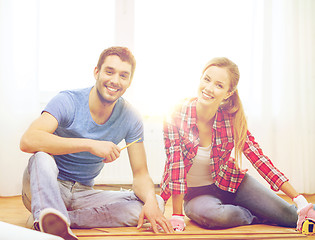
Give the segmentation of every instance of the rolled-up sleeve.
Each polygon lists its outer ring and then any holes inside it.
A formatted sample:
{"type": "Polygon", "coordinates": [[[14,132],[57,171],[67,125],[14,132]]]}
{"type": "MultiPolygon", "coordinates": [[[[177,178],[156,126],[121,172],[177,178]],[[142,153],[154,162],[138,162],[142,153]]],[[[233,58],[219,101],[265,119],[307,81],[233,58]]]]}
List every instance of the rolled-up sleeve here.
{"type": "Polygon", "coordinates": [[[283,173],[276,168],[268,157],[263,154],[262,150],[259,145],[249,131],[248,131],[243,153],[247,157],[254,167],[265,180],[270,184],[271,188],[275,191],[279,191],[279,190],[283,183],[284,183],[289,180],[288,179],[283,173]]]}
{"type": "Polygon", "coordinates": [[[185,175],[185,167],[184,163],[181,149],[180,144],[180,137],[178,129],[175,123],[175,119],[166,119],[163,126],[164,138],[165,149],[166,155],[166,162],[162,181],[161,186],[161,196],[166,200],[173,194],[184,194],[186,190],[185,175]]]}

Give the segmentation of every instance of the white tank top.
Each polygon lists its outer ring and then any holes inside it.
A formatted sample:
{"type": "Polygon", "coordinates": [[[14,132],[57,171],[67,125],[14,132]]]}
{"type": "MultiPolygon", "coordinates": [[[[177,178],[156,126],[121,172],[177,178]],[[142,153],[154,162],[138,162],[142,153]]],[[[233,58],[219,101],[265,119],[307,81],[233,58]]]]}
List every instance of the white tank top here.
{"type": "Polygon", "coordinates": [[[211,145],[207,147],[198,147],[198,150],[193,162],[192,166],[187,174],[187,186],[190,187],[195,187],[209,185],[213,183],[215,183],[214,182],[211,176],[210,167],[210,159],[211,145]]]}

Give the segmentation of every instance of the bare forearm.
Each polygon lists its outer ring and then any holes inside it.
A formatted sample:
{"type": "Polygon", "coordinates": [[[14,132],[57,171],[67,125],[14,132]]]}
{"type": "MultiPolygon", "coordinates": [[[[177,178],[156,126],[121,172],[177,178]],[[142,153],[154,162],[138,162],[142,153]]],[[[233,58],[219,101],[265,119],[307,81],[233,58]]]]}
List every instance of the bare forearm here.
{"type": "Polygon", "coordinates": [[[30,132],[26,132],[22,138],[20,143],[20,147],[23,152],[33,153],[41,151],[46,152],[50,154],[56,155],[67,154],[76,152],[89,151],[89,139],[69,138],[65,138],[57,136],[53,134],[41,131],[34,130],[30,132]]]}
{"type": "Polygon", "coordinates": [[[183,204],[184,194],[173,194],[172,197],[173,214],[175,214],[182,215],[183,213],[183,206],[182,208],[183,204]]]}
{"type": "Polygon", "coordinates": [[[293,187],[289,182],[285,182],[280,188],[280,190],[284,193],[289,197],[292,199],[299,195],[299,194],[293,187]]]}
{"type": "Polygon", "coordinates": [[[133,184],[133,190],[137,196],[138,197],[145,203],[148,201],[156,201],[154,185],[152,180],[148,174],[147,174],[143,176],[134,177],[133,184]]]}

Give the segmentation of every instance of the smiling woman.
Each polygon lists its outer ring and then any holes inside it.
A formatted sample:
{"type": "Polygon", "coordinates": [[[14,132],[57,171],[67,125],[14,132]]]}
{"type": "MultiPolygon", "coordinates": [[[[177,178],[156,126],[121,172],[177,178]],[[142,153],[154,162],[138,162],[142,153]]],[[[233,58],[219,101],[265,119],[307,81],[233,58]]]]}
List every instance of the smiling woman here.
{"type": "MultiPolygon", "coordinates": [[[[239,90],[246,113],[249,126],[259,137],[259,141],[267,153],[288,176],[300,192],[315,192],[315,185],[309,182],[315,182],[315,176],[310,169],[314,169],[315,162],[311,160],[315,154],[315,149],[312,145],[315,138],[315,109],[313,105],[315,98],[313,92],[315,82],[311,80],[315,70],[311,68],[314,61],[314,40],[315,22],[311,12],[315,10],[315,1],[288,1],[252,1],[248,0],[242,1],[225,0],[221,1],[211,1],[207,0],[193,1],[168,0],[154,1],[136,0],[135,5],[135,54],[138,64],[135,81],[133,87],[133,94],[130,98],[135,105],[139,107],[144,115],[151,116],[163,116],[171,105],[188,96],[195,96],[202,66],[209,58],[225,56],[237,63],[241,72],[239,90]],[[290,138],[286,137],[290,131],[290,138]]],[[[256,171],[247,165],[243,165],[254,175],[256,171]]]]}
{"type": "MultiPolygon", "coordinates": [[[[18,148],[20,136],[28,123],[27,119],[33,119],[54,95],[61,90],[90,86],[94,85],[93,72],[99,52],[108,46],[119,45],[128,46],[133,52],[137,60],[137,69],[131,86],[124,95],[146,117],[156,117],[160,120],[172,105],[187,96],[195,96],[201,75],[202,66],[209,58],[225,56],[237,63],[242,73],[239,89],[250,126],[260,138],[259,141],[269,155],[288,176],[304,180],[294,183],[299,191],[311,193],[315,191],[315,176],[312,171],[315,167],[314,155],[315,123],[314,67],[314,61],[315,1],[311,0],[272,1],[198,0],[160,0],[156,1],[138,0],[97,0],[39,1],[1,0],[0,15],[0,52],[1,64],[0,75],[1,120],[1,145],[4,149],[1,153],[0,194],[20,194],[21,180],[15,176],[21,175],[26,162],[18,148]],[[21,159],[17,163],[6,159],[21,159]],[[18,118],[20,123],[12,125],[18,118]],[[290,131],[290,138],[284,137],[290,131]]],[[[147,152],[157,159],[164,159],[163,145],[150,135],[161,132],[152,122],[146,122],[145,127],[148,127],[146,142],[151,138],[150,145],[155,146],[147,152]]],[[[160,172],[156,172],[154,179],[160,180],[160,172]]]]}

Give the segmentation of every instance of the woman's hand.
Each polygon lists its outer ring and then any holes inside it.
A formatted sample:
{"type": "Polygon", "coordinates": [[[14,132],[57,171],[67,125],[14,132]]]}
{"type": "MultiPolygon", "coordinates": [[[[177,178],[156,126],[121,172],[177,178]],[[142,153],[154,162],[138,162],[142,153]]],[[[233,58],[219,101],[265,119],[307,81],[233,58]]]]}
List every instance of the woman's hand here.
{"type": "Polygon", "coordinates": [[[180,232],[185,230],[186,225],[184,219],[184,215],[181,215],[173,214],[170,220],[169,220],[174,230],[175,231],[176,231],[180,232]]]}
{"type": "Polygon", "coordinates": [[[303,227],[303,223],[308,219],[312,219],[310,220],[315,221],[315,212],[313,208],[313,204],[311,203],[310,203],[307,205],[298,212],[297,230],[298,231],[303,233],[304,234],[312,234],[315,232],[308,232],[310,231],[307,227],[306,232],[302,231],[304,229],[303,227]]]}

